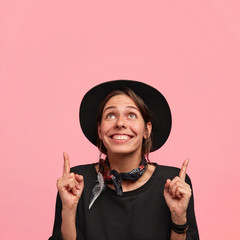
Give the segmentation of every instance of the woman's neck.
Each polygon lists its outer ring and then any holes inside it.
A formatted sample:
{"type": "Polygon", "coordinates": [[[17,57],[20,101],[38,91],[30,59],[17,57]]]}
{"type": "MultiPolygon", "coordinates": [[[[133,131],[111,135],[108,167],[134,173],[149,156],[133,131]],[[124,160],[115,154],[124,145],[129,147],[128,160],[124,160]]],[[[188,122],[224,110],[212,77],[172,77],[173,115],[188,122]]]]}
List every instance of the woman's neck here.
{"type": "Polygon", "coordinates": [[[133,153],[134,154],[128,153],[130,154],[108,154],[108,158],[111,170],[115,169],[116,171],[121,172],[128,172],[135,168],[137,168],[140,164],[142,158],[141,154],[137,153],[139,154],[133,153]]]}

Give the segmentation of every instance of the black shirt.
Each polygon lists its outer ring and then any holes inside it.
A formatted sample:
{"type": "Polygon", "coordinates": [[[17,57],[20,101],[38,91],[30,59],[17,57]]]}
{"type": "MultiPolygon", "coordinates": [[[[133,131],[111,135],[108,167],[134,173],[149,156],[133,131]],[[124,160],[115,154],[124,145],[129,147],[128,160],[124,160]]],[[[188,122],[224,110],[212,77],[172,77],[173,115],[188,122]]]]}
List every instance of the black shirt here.
{"type": "MultiPolygon", "coordinates": [[[[130,239],[139,240],[164,240],[169,239],[171,228],[171,217],[170,212],[163,195],[164,186],[167,179],[172,179],[179,174],[179,169],[173,167],[163,166],[155,164],[156,168],[150,179],[144,185],[133,191],[124,192],[122,196],[118,196],[113,189],[107,187],[96,200],[90,210],[89,207],[89,202],[92,190],[96,183],[97,175],[95,168],[95,164],[90,164],[73,167],[70,171],[84,176],[84,188],[83,193],[79,201],[77,211],[76,218],[77,240],[93,240],[97,239],[104,240],[126,240],[130,239]]],[[[193,195],[192,193],[187,212],[187,218],[189,226],[187,233],[187,240],[195,240],[199,239],[194,210],[193,195]]],[[[62,240],[61,229],[61,200],[58,193],[57,197],[55,219],[52,237],[48,240],[62,240]]],[[[186,175],[186,182],[191,186],[190,178],[186,175]]]]}

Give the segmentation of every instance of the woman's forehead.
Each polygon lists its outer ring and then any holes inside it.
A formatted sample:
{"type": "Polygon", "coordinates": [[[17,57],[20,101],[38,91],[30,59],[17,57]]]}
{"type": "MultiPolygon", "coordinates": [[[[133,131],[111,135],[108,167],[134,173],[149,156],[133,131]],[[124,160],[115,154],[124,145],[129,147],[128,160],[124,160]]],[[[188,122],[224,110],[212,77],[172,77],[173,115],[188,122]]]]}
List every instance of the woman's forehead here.
{"type": "Polygon", "coordinates": [[[106,108],[113,107],[127,107],[134,108],[138,110],[138,108],[135,103],[133,99],[126,95],[122,94],[121,95],[117,95],[110,98],[107,102],[104,107],[104,111],[106,108]]]}

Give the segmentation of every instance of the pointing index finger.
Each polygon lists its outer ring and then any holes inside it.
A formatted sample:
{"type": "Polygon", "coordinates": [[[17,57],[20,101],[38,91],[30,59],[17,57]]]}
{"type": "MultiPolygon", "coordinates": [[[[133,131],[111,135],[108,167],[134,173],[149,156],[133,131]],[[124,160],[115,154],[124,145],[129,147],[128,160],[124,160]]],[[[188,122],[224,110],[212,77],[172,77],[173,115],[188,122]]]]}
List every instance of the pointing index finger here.
{"type": "Polygon", "coordinates": [[[70,163],[68,155],[65,151],[63,154],[64,161],[63,172],[63,176],[68,175],[66,174],[70,173],[70,163]]]}
{"type": "Polygon", "coordinates": [[[183,163],[183,164],[179,173],[179,176],[184,182],[185,180],[187,167],[189,162],[189,159],[186,159],[183,163]]]}

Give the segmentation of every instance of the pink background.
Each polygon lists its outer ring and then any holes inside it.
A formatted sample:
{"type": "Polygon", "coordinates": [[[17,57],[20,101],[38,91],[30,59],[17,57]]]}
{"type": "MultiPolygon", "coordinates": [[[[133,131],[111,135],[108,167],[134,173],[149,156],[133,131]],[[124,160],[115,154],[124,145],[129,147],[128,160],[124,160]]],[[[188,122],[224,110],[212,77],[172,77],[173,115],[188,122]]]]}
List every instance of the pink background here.
{"type": "Polygon", "coordinates": [[[56,179],[62,175],[62,151],[68,151],[72,166],[98,161],[98,150],[86,140],[79,126],[78,114],[80,101],[88,89],[101,82],[114,79],[133,79],[143,81],[157,88],[165,95],[171,107],[173,116],[173,128],[169,139],[162,149],[151,155],[150,159],[161,164],[171,165],[180,167],[185,158],[190,157],[188,173],[191,177],[194,189],[196,215],[201,239],[208,240],[236,239],[239,234],[239,195],[239,152],[240,116],[239,112],[240,42],[240,28],[239,1],[228,0],[172,1],[89,1],[29,0],[13,1],[3,0],[1,4],[1,29],[0,136],[1,159],[0,164],[0,239],[46,239],[51,235],[53,224],[56,193],[56,179]]]}

